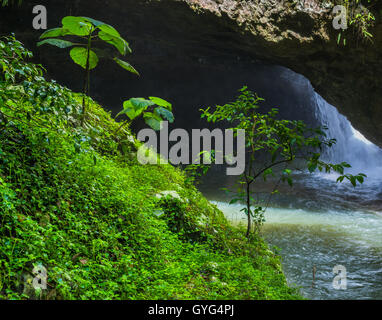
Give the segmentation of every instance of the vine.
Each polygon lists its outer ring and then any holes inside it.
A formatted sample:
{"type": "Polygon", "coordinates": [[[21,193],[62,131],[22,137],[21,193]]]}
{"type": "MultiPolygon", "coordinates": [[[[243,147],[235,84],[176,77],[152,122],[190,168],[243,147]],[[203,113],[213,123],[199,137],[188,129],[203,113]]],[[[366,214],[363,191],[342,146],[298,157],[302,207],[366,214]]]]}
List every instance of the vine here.
{"type": "MultiPolygon", "coordinates": [[[[369,42],[373,43],[373,34],[369,31],[375,25],[375,18],[374,14],[369,10],[376,2],[376,0],[342,0],[342,4],[346,9],[346,18],[349,26],[351,26],[354,33],[356,37],[357,43],[360,41],[365,42],[369,42]],[[368,6],[367,8],[363,3],[367,2],[368,6]]],[[[341,37],[344,47],[346,44],[346,39],[343,34],[346,31],[341,30],[338,35],[337,40],[337,44],[341,44],[341,37]]]]}

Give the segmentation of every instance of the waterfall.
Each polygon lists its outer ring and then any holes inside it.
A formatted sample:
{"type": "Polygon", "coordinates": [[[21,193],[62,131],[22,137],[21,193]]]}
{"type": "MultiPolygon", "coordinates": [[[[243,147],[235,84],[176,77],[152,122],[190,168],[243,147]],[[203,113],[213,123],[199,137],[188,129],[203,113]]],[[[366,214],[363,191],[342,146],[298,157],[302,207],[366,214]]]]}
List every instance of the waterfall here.
{"type": "MultiPolygon", "coordinates": [[[[292,83],[295,88],[301,88],[300,94],[304,94],[310,96],[306,102],[307,106],[313,113],[318,125],[329,127],[326,132],[327,138],[338,140],[334,146],[323,151],[323,159],[332,163],[347,162],[352,165],[354,171],[360,172],[372,172],[374,176],[378,176],[382,179],[382,149],[381,149],[369,141],[359,132],[353,127],[347,118],[339,113],[336,108],[325,101],[319,94],[315,92],[309,80],[303,76],[292,71],[284,67],[280,72],[280,77],[292,83]]],[[[309,123],[315,127],[316,124],[309,123]]]]}
{"type": "MultiPolygon", "coordinates": [[[[309,127],[326,126],[327,139],[334,138],[338,141],[334,146],[323,151],[323,160],[333,163],[347,162],[353,166],[346,173],[366,173],[367,177],[363,184],[356,187],[346,180],[342,183],[336,183],[339,174],[333,173],[295,171],[293,189],[280,184],[279,192],[272,197],[270,205],[265,214],[265,223],[261,231],[267,242],[281,249],[284,270],[289,282],[298,284],[307,297],[317,299],[370,299],[381,298],[382,275],[380,262],[382,245],[382,150],[362,136],[360,132],[354,129],[346,117],[340,114],[335,107],[326,102],[315,90],[305,77],[285,68],[279,68],[275,73],[281,78],[278,83],[276,78],[269,77],[263,82],[275,90],[270,93],[281,99],[281,103],[273,100],[271,94],[268,98],[269,104],[279,106],[283,112],[282,117],[304,121],[309,127]],[[332,269],[340,262],[349,270],[349,290],[329,290],[333,279],[332,269]],[[320,272],[320,276],[312,287],[311,269],[315,265],[320,272]],[[297,95],[300,99],[291,99],[291,95],[297,95]]],[[[209,177],[204,187],[208,186],[210,199],[219,200],[214,202],[233,224],[247,223],[241,211],[243,203],[229,204],[226,193],[217,196],[216,185],[223,185],[234,190],[234,183],[228,179],[221,183],[223,175],[216,174],[209,177]]],[[[272,181],[259,181],[255,184],[254,191],[260,193],[260,199],[271,190],[272,181]]]]}
{"type": "Polygon", "coordinates": [[[333,162],[340,162],[345,161],[351,164],[354,169],[368,171],[379,169],[378,171],[381,172],[382,166],[382,150],[365,138],[361,133],[354,129],[346,117],[340,114],[335,107],[326,102],[320,95],[313,91],[312,98],[312,104],[314,108],[316,117],[323,127],[327,125],[328,129],[326,132],[328,138],[333,138],[337,140],[336,144],[332,148],[328,148],[325,152],[323,156],[327,160],[333,162]]]}

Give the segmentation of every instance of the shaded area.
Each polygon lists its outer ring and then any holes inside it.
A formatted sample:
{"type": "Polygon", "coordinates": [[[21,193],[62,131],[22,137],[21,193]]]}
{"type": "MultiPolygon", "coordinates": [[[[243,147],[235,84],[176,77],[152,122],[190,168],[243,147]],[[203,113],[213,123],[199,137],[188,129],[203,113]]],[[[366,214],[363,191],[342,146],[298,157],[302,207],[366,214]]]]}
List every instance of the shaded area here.
{"type": "MultiPolygon", "coordinates": [[[[339,47],[336,43],[336,33],[331,26],[331,18],[327,11],[310,11],[305,6],[296,7],[288,2],[266,1],[238,2],[230,0],[218,1],[147,1],[29,1],[20,9],[2,9],[1,33],[13,31],[33,49],[34,44],[41,32],[31,29],[31,9],[34,4],[46,4],[48,11],[49,27],[56,27],[64,15],[85,15],[108,22],[115,26],[130,43],[134,53],[128,60],[143,74],[140,79],[118,69],[114,62],[103,62],[93,75],[91,90],[91,95],[112,110],[119,109],[122,101],[132,96],[157,95],[172,101],[180,108],[197,108],[201,105],[222,102],[232,98],[236,89],[246,82],[252,87],[251,77],[256,76],[254,63],[259,60],[288,67],[308,77],[315,89],[329,102],[339,108],[366,137],[374,142],[381,142],[382,100],[380,90],[382,86],[381,79],[381,26],[378,21],[375,31],[375,44],[371,47],[367,45],[356,46],[351,49],[339,47]]],[[[67,53],[54,48],[42,48],[37,50],[36,60],[43,62],[51,76],[77,91],[81,90],[82,77],[81,70],[70,62],[67,53]]]]}

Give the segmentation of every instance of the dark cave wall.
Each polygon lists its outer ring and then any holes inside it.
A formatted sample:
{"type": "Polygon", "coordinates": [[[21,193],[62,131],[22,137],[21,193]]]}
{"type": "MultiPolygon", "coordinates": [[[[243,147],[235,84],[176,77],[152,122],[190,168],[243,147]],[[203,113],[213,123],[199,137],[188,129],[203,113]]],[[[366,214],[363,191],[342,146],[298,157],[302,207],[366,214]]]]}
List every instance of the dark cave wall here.
{"type": "Polygon", "coordinates": [[[36,4],[46,5],[48,12],[48,28],[59,26],[62,17],[68,15],[80,15],[89,16],[109,23],[116,27],[129,42],[134,53],[126,58],[142,74],[139,78],[122,70],[113,61],[102,61],[92,75],[91,96],[114,112],[119,110],[124,100],[134,96],[156,95],[171,101],[175,106],[176,127],[201,127],[205,124],[200,122],[196,110],[207,105],[232,101],[241,86],[246,85],[266,98],[266,107],[279,106],[283,117],[307,120],[314,124],[312,110],[306,107],[309,103],[309,87],[298,89],[282,77],[282,69],[272,66],[277,64],[285,66],[308,77],[317,91],[351,120],[353,125],[370,139],[382,145],[382,116],[381,72],[380,31],[377,27],[375,45],[367,50],[359,47],[350,49],[338,47],[328,26],[330,20],[327,15],[305,12],[303,8],[284,7],[288,1],[246,1],[176,1],[172,0],[152,1],[129,0],[109,1],[28,1],[20,8],[1,9],[1,33],[6,34],[12,31],[35,53],[35,59],[47,67],[49,76],[77,91],[81,91],[83,71],[69,60],[68,51],[46,46],[36,48],[35,44],[41,32],[32,28],[32,7],[36,4]]]}

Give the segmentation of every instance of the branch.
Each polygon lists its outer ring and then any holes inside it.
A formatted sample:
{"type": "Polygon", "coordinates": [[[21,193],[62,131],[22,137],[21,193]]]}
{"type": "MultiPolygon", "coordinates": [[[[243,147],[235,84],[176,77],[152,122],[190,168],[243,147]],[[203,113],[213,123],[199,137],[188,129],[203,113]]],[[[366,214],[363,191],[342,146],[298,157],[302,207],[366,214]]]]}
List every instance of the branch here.
{"type": "Polygon", "coordinates": [[[268,166],[267,166],[261,170],[253,177],[252,178],[249,182],[250,185],[254,180],[255,180],[263,173],[267,170],[275,166],[285,163],[291,162],[293,159],[291,155],[291,158],[278,161],[268,166]]]}

